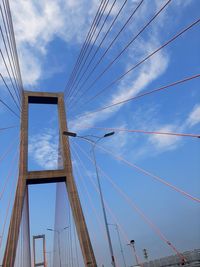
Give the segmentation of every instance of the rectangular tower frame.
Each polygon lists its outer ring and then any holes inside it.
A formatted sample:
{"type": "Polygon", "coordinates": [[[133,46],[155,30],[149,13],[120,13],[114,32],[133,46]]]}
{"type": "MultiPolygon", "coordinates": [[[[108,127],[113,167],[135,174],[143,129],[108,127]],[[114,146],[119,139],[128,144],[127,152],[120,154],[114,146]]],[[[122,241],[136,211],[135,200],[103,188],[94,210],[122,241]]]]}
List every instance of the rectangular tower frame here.
{"type": "Polygon", "coordinates": [[[40,266],[47,267],[46,262],[46,246],[45,235],[35,235],[37,236],[33,236],[33,255],[34,263],[34,267],[38,267],[40,266]],[[42,239],[43,245],[43,261],[38,263],[36,263],[36,246],[35,244],[37,239],[42,239]]]}
{"type": "MultiPolygon", "coordinates": [[[[8,267],[14,267],[17,245],[19,236],[20,226],[25,196],[27,192],[28,185],[31,184],[65,182],[77,232],[85,266],[92,267],[97,267],[95,258],[89,235],[87,227],[81,205],[77,189],[73,175],[69,143],[68,137],[63,135],[63,131],[67,131],[67,126],[64,99],[64,93],[59,93],[37,92],[24,91],[22,99],[21,125],[20,148],[19,175],[15,198],[9,229],[7,241],[3,262],[3,266],[8,267]],[[60,145],[63,163],[63,168],[56,170],[34,171],[28,171],[28,108],[29,104],[56,104],[58,107],[59,127],[60,133],[60,145]]],[[[29,234],[29,241],[30,239],[30,232],[29,234]]]]}

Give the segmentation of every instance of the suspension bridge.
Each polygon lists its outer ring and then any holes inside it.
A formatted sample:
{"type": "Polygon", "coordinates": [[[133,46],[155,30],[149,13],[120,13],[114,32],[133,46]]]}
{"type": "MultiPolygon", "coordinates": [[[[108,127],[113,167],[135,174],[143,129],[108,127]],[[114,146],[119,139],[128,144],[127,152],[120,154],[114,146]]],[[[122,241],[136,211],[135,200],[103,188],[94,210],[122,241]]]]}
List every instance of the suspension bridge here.
{"type": "MultiPolygon", "coordinates": [[[[199,55],[192,54],[190,45],[197,49],[199,43],[200,17],[198,8],[193,8],[181,22],[177,18],[185,7],[176,0],[157,1],[150,9],[149,2],[144,0],[130,1],[105,0],[97,1],[96,9],[90,16],[88,27],[76,56],[73,55],[71,69],[64,75],[65,85],[61,90],[35,90],[26,88],[20,62],[23,58],[18,47],[18,39],[15,34],[15,21],[11,3],[7,0],[0,0],[0,55],[1,59],[0,82],[0,248],[0,266],[11,267],[30,267],[41,266],[48,267],[145,266],[200,266],[198,237],[200,237],[196,219],[199,209],[198,153],[200,133],[195,126],[200,122],[198,101],[199,93],[199,55]],[[159,127],[152,109],[145,113],[149,103],[168,104],[163,109],[165,120],[170,116],[172,126],[159,127]],[[162,64],[166,51],[173,51],[173,45],[181,59],[179,68],[174,58],[172,65],[172,73],[166,77],[162,76],[165,68],[162,64]],[[194,108],[181,124],[175,117],[174,107],[186,109],[187,105],[194,108]],[[173,16],[175,27],[168,26],[167,11],[173,16]],[[156,152],[156,148],[167,149],[166,157],[156,152]],[[174,156],[173,151],[180,149],[180,161],[174,156]],[[161,40],[155,41],[159,31],[163,32],[161,40]],[[142,149],[137,148],[138,143],[143,144],[142,149]],[[126,122],[134,116],[133,123],[126,122]],[[180,125],[176,127],[172,125],[175,121],[180,125]],[[147,49],[148,40],[153,41],[147,49]],[[146,163],[142,158],[148,154],[146,163]],[[154,164],[159,156],[162,160],[154,164]],[[181,48],[189,54],[183,54],[181,48]],[[141,122],[136,121],[140,115],[141,122]],[[155,147],[155,153],[150,145],[155,147]],[[126,142],[126,149],[122,146],[126,142]]],[[[194,7],[199,6],[198,0],[193,0],[194,7]]],[[[179,109],[177,115],[183,112],[179,109]]]]}

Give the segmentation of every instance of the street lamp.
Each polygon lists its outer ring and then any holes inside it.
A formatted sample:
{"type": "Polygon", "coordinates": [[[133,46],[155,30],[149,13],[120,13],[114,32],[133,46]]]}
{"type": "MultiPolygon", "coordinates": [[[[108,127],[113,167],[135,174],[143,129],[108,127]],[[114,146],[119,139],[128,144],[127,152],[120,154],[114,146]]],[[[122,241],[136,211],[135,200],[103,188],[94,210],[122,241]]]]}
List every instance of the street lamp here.
{"type": "Polygon", "coordinates": [[[105,134],[102,136],[96,136],[92,135],[82,136],[77,135],[77,133],[65,131],[64,130],[63,135],[74,137],[77,137],[88,141],[91,142],[92,146],[93,159],[94,161],[96,174],[99,192],[100,193],[100,197],[103,213],[104,220],[106,231],[109,247],[111,258],[111,262],[113,266],[113,267],[117,267],[116,266],[113,249],[110,235],[109,231],[108,224],[105,207],[102,190],[99,175],[98,170],[95,153],[95,149],[96,145],[101,139],[112,136],[116,132],[109,132],[105,134]],[[90,137],[97,139],[94,141],[93,139],[87,138],[90,137]]]}
{"type": "Polygon", "coordinates": [[[136,252],[135,245],[135,241],[134,240],[130,240],[130,243],[127,245],[130,245],[133,249],[133,250],[135,257],[136,262],[138,266],[140,265],[138,259],[136,252]]]}
{"type": "Polygon", "coordinates": [[[148,260],[148,256],[147,249],[143,249],[143,252],[145,260],[148,260]]]}
{"type": "Polygon", "coordinates": [[[60,241],[60,233],[66,229],[70,227],[68,226],[66,227],[62,228],[64,229],[59,230],[51,229],[52,228],[47,228],[48,231],[56,232],[58,235],[58,245],[59,255],[59,259],[60,267],[62,266],[61,260],[61,256],[60,241]]]}
{"type": "Polygon", "coordinates": [[[120,245],[120,249],[123,261],[124,265],[124,267],[126,267],[126,263],[124,254],[121,240],[119,230],[119,228],[117,224],[110,224],[110,223],[107,225],[114,226],[117,232],[119,244],[120,245]]]}

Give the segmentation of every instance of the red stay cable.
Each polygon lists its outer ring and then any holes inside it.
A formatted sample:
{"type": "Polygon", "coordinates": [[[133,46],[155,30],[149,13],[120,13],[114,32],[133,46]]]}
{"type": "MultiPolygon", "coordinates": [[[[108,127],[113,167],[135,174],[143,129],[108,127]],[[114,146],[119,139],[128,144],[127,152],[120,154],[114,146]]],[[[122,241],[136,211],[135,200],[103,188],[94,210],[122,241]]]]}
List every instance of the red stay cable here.
{"type": "Polygon", "coordinates": [[[0,128],[0,131],[2,131],[13,128],[17,128],[19,126],[13,125],[15,126],[11,126],[0,128]]]}
{"type": "MultiPolygon", "coordinates": [[[[127,241],[128,244],[129,242],[129,240],[126,233],[125,232],[122,226],[121,226],[113,213],[113,212],[106,201],[104,200],[106,208],[110,214],[114,219],[114,221],[116,221],[120,228],[121,229],[126,241],[127,241]]],[[[93,186],[97,192],[99,194],[100,194],[99,190],[97,186],[93,180],[88,176],[93,186]]],[[[92,163],[94,163],[92,159],[86,154],[88,153],[85,153],[79,145],[75,144],[76,145],[77,145],[79,149],[83,152],[92,163]]],[[[140,266],[141,267],[143,267],[143,264],[140,262],[142,262],[140,258],[137,254],[135,250],[135,255],[138,260],[138,262],[140,266]]],[[[79,156],[77,154],[77,156],[79,159],[79,161],[83,167],[83,168],[87,170],[85,166],[79,156]]]]}
{"type": "Polygon", "coordinates": [[[94,127],[84,126],[79,129],[88,129],[105,130],[111,130],[120,132],[124,132],[139,133],[149,134],[164,135],[178,136],[183,137],[191,137],[200,138],[200,134],[181,133],[173,132],[165,132],[151,131],[147,131],[135,129],[118,128],[108,127],[94,127]]]}
{"type": "MultiPolygon", "coordinates": [[[[11,201],[13,196],[14,190],[16,187],[15,183],[13,183],[13,187],[11,191],[10,190],[9,202],[6,210],[6,214],[4,222],[1,236],[0,241],[0,248],[1,250],[2,242],[5,232],[5,227],[7,222],[8,216],[10,209],[11,201]]],[[[18,176],[19,175],[16,175],[16,179],[18,176]]]]}
{"type": "MultiPolygon", "coordinates": [[[[130,162],[122,157],[118,155],[117,155],[109,150],[106,149],[98,144],[96,144],[96,148],[97,147],[113,156],[115,158],[122,162],[126,163],[128,165],[132,168],[133,168],[146,175],[151,177],[156,180],[169,187],[187,197],[192,200],[197,202],[200,203],[200,199],[199,199],[184,191],[166,181],[160,177],[151,173],[136,165],[130,162]]],[[[84,140],[87,141],[89,143],[93,143],[88,140],[84,140]]]]}
{"type": "Polygon", "coordinates": [[[138,171],[143,173],[148,176],[149,176],[158,181],[162,183],[176,191],[187,197],[192,200],[197,202],[200,203],[200,199],[199,199],[184,191],[166,181],[160,177],[151,173],[136,165],[130,162],[118,155],[117,155],[110,151],[99,145],[95,145],[106,152],[110,154],[116,158],[120,161],[124,162],[125,163],[131,167],[138,170],[138,171]]]}
{"type": "Polygon", "coordinates": [[[197,25],[200,21],[200,18],[196,20],[188,26],[176,34],[170,39],[162,45],[147,56],[135,65],[129,69],[124,73],[116,79],[113,81],[107,86],[101,90],[101,91],[84,103],[85,104],[86,104],[93,100],[98,96],[103,93],[106,89],[110,88],[113,84],[117,83],[122,80],[125,76],[131,72],[145,62],[155,54],[167,46],[174,41],[183,34],[189,30],[193,27],[197,25]]]}
{"type": "Polygon", "coordinates": [[[190,76],[185,78],[174,82],[158,88],[148,91],[145,92],[130,98],[117,102],[114,103],[103,107],[86,113],[86,114],[79,117],[78,118],[86,117],[91,115],[92,114],[96,113],[100,111],[107,110],[105,109],[111,108],[115,106],[123,104],[128,102],[145,96],[148,95],[161,91],[165,90],[166,89],[182,83],[198,78],[200,78],[200,74],[196,74],[192,76],[190,76]]]}
{"type": "Polygon", "coordinates": [[[0,202],[5,192],[8,182],[12,175],[14,168],[15,167],[16,167],[14,164],[16,161],[18,154],[17,152],[16,152],[12,160],[11,165],[5,180],[2,190],[0,192],[0,202]]]}
{"type": "MultiPolygon", "coordinates": [[[[184,259],[185,260],[184,256],[178,251],[174,245],[170,242],[169,241],[157,226],[147,217],[133,201],[133,200],[128,197],[113,181],[110,176],[108,176],[98,165],[98,168],[109,181],[113,186],[125,199],[131,206],[144,220],[157,234],[164,242],[174,250],[181,260],[181,263],[184,259]]],[[[86,155],[89,160],[93,162],[93,161],[87,154],[84,150],[82,150],[80,146],[79,147],[84,154],[86,155]]]]}
{"type": "Polygon", "coordinates": [[[0,158],[0,164],[3,160],[11,150],[13,147],[16,141],[16,138],[9,146],[7,149],[0,158]]]}

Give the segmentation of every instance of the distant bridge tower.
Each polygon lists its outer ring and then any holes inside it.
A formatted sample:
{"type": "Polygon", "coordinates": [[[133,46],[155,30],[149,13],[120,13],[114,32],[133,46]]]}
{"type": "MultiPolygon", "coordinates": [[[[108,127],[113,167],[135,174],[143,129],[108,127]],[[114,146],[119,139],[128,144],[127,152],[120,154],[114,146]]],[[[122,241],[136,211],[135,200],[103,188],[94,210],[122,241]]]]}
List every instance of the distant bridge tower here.
{"type": "Polygon", "coordinates": [[[36,235],[38,236],[33,236],[33,255],[34,263],[34,267],[40,267],[38,266],[47,267],[46,254],[46,244],[45,235],[36,235]],[[43,250],[43,261],[38,263],[36,261],[37,257],[36,256],[37,252],[36,251],[36,240],[39,240],[37,239],[42,239],[43,245],[42,252],[43,250]]]}
{"type": "MultiPolygon", "coordinates": [[[[15,260],[18,241],[23,208],[25,203],[28,204],[27,189],[29,184],[35,184],[59,182],[65,182],[72,211],[83,256],[85,266],[91,267],[95,267],[97,266],[93,250],[87,228],[81,205],[76,185],[72,172],[72,166],[69,145],[68,138],[61,133],[67,130],[66,116],[64,102],[64,95],[61,93],[55,93],[33,92],[25,91],[23,94],[21,120],[20,154],[19,167],[19,175],[17,188],[15,198],[8,235],[6,247],[3,262],[3,267],[14,267],[15,260]],[[60,147],[63,164],[63,168],[57,170],[35,171],[28,171],[28,109],[29,103],[34,104],[53,104],[58,105],[59,126],[60,138],[60,147]]],[[[30,242],[30,232],[29,234],[29,244],[30,242]]],[[[25,267],[31,267],[30,265],[25,267]]]]}

